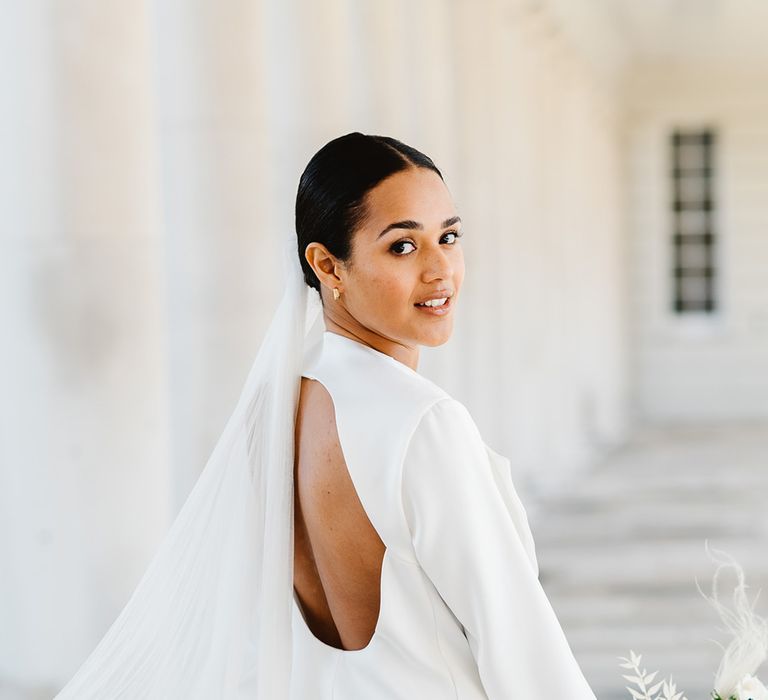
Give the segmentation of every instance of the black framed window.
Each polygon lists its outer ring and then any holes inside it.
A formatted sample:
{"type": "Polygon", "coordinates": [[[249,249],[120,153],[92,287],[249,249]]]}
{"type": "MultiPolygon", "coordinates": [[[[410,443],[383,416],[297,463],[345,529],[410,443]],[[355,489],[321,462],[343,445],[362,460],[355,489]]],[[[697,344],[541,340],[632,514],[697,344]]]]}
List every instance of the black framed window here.
{"type": "Polygon", "coordinates": [[[673,293],[672,308],[677,314],[711,312],[716,310],[715,288],[716,276],[715,253],[716,233],[714,229],[714,162],[715,133],[713,129],[675,130],[671,133],[673,245],[672,256],[673,293]]]}

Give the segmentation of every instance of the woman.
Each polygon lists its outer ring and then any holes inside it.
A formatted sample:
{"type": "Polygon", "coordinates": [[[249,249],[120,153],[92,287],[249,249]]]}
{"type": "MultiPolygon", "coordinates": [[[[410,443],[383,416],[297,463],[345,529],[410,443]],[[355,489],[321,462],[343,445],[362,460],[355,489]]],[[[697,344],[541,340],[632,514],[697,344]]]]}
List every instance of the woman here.
{"type": "Polygon", "coordinates": [[[328,143],[311,161],[300,182],[296,223],[306,284],[320,292],[326,329],[318,350],[308,356],[304,369],[296,430],[293,698],[481,698],[544,697],[578,699],[594,698],[573,656],[537,578],[538,570],[526,515],[511,483],[509,462],[487,448],[465,407],[416,371],[420,345],[439,346],[450,338],[464,274],[461,223],[439,170],[427,156],[393,139],[352,133],[328,143]]]}
{"type": "Polygon", "coordinates": [[[516,696],[594,700],[540,583],[533,542],[524,509],[511,482],[509,462],[486,446],[465,407],[416,371],[420,345],[437,346],[449,340],[464,274],[461,223],[439,170],[427,156],[395,139],[352,133],[330,141],[311,159],[300,180],[296,206],[297,245],[286,267],[286,290],[232,416],[205,469],[131,600],[88,660],[57,698],[169,698],[289,700],[505,700],[516,696]],[[318,318],[307,333],[307,289],[319,292],[318,318]]]}

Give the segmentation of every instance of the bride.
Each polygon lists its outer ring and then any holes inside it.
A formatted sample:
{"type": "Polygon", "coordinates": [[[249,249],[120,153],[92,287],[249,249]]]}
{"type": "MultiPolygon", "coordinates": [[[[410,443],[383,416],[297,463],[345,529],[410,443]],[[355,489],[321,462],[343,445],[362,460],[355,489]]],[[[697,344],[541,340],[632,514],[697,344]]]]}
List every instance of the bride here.
{"type": "Polygon", "coordinates": [[[439,346],[450,339],[464,275],[461,222],[441,174],[429,157],[395,139],[353,132],[330,141],[313,156],[300,179],[296,203],[296,233],[282,247],[285,290],[234,411],[200,477],[127,606],[57,699],[314,700],[506,700],[516,696],[595,700],[539,581],[535,549],[524,508],[512,485],[509,461],[486,445],[465,406],[417,371],[420,345],[439,346]]]}

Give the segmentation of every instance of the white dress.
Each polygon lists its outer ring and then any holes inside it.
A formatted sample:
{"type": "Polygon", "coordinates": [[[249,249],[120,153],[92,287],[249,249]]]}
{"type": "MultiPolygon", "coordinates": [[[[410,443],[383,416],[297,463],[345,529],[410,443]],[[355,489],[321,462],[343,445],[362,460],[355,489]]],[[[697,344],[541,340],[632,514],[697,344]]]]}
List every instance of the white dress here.
{"type": "Polygon", "coordinates": [[[291,700],[510,700],[514,698],[556,698],[572,700],[595,700],[540,583],[533,540],[525,511],[512,484],[509,460],[487,447],[465,406],[428,379],[388,355],[337,333],[325,330],[321,341],[306,354],[303,375],[321,381],[333,400],[340,444],[349,473],[367,515],[386,547],[381,571],[380,612],[374,635],[365,649],[343,651],[322,642],[309,631],[295,593],[293,607],[293,650],[291,700]]]}

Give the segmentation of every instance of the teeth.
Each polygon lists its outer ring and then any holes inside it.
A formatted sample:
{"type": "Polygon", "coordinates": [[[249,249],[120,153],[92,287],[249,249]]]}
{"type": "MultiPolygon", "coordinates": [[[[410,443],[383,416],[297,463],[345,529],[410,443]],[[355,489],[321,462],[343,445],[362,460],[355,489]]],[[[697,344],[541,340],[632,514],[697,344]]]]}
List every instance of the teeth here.
{"type": "Polygon", "coordinates": [[[447,298],[440,298],[442,299],[437,299],[429,300],[423,303],[423,305],[430,306],[442,306],[447,300],[447,298]]]}

